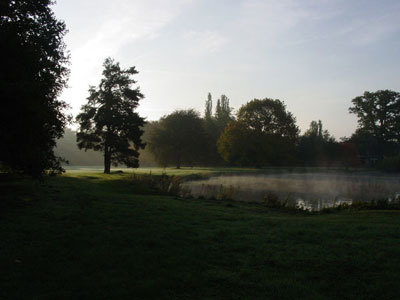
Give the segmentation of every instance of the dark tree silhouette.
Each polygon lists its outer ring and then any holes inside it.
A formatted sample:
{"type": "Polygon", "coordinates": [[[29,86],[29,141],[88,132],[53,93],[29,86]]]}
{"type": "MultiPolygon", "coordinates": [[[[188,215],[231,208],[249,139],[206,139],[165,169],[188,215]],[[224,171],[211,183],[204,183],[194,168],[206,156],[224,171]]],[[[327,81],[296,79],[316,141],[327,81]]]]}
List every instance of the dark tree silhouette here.
{"type": "Polygon", "coordinates": [[[340,146],[330,134],[328,131],[323,129],[323,125],[321,120],[317,121],[312,121],[309,128],[299,140],[298,146],[298,150],[299,158],[305,165],[309,166],[322,165],[327,166],[336,163],[341,159],[342,159],[341,154],[340,146]]]}
{"type": "Polygon", "coordinates": [[[63,135],[64,128],[68,121],[64,111],[67,106],[65,102],[57,99],[65,85],[68,75],[68,55],[63,40],[66,30],[64,22],[57,20],[49,6],[53,3],[49,0],[21,0],[17,1],[0,1],[0,42],[2,52],[0,66],[0,98],[2,102],[0,109],[0,167],[21,171],[40,178],[47,170],[51,172],[58,172],[62,171],[59,158],[54,155],[53,149],[56,144],[55,140],[63,135]]]}
{"type": "Polygon", "coordinates": [[[82,112],[76,117],[80,127],[77,134],[78,147],[81,149],[91,149],[104,152],[104,173],[110,173],[111,164],[115,165],[124,164],[128,167],[135,168],[139,166],[139,149],[145,146],[142,142],[141,137],[144,131],[140,128],[145,124],[145,120],[134,111],[138,105],[140,100],[145,97],[141,94],[139,87],[133,89],[131,86],[137,82],[130,77],[138,73],[134,67],[126,69],[121,69],[119,63],[115,62],[112,58],[107,58],[104,63],[103,77],[98,88],[94,87],[90,87],[88,100],[87,104],[82,106],[82,112]]]}
{"type": "Polygon", "coordinates": [[[295,147],[299,130],[295,122],[295,118],[291,113],[287,111],[283,102],[266,98],[262,100],[255,99],[242,106],[239,110],[236,121],[229,124],[221,135],[218,141],[218,150],[222,157],[229,163],[244,166],[253,166],[260,167],[270,165],[279,165],[290,164],[294,161],[295,147]]]}
{"type": "Polygon", "coordinates": [[[202,160],[202,155],[204,152],[204,147],[205,137],[203,123],[198,113],[191,109],[189,110],[179,110],[162,118],[154,128],[150,134],[149,141],[149,147],[161,165],[166,166],[170,164],[175,164],[177,168],[180,168],[182,164],[190,165],[192,166],[202,160]]]}
{"type": "Polygon", "coordinates": [[[280,136],[295,141],[299,133],[299,129],[296,125],[296,120],[292,113],[287,111],[284,102],[277,99],[275,100],[266,98],[262,100],[255,99],[242,106],[238,112],[238,120],[244,123],[247,127],[256,131],[271,135],[280,136]]]}
{"type": "Polygon", "coordinates": [[[364,95],[356,97],[352,100],[353,106],[349,108],[350,113],[357,114],[359,127],[357,132],[362,132],[363,135],[368,134],[375,138],[382,147],[382,154],[388,151],[392,153],[394,147],[392,146],[400,143],[400,93],[388,90],[381,90],[374,92],[365,92],[364,95]]]}

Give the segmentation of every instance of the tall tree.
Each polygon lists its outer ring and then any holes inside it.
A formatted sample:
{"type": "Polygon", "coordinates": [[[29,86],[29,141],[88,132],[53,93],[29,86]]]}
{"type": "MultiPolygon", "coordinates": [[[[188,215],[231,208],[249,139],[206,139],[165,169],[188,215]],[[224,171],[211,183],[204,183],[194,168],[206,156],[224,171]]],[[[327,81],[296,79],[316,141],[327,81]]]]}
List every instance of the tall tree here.
{"type": "Polygon", "coordinates": [[[216,142],[218,138],[218,133],[215,119],[213,115],[212,97],[210,92],[205,103],[204,126],[205,136],[206,141],[204,147],[205,152],[204,161],[204,165],[215,165],[218,160],[219,156],[217,152],[216,146],[216,142]]]}
{"type": "Polygon", "coordinates": [[[218,131],[218,135],[220,135],[228,123],[233,120],[232,113],[232,109],[229,103],[229,99],[225,94],[221,95],[220,99],[218,99],[215,111],[215,120],[218,131]]]}
{"type": "Polygon", "coordinates": [[[311,137],[315,137],[326,141],[332,138],[328,130],[324,130],[323,127],[322,121],[320,120],[316,121],[311,121],[309,129],[305,132],[304,136],[311,137]]]}
{"type": "Polygon", "coordinates": [[[229,122],[234,119],[232,115],[232,109],[229,105],[229,100],[227,96],[223,95],[218,99],[215,107],[215,112],[213,116],[212,111],[212,103],[211,94],[209,94],[206,102],[205,115],[204,121],[206,137],[207,141],[205,146],[206,150],[206,154],[204,158],[204,163],[207,165],[220,165],[224,163],[219,154],[217,148],[217,141],[223,131],[229,122]]]}
{"type": "Polygon", "coordinates": [[[69,71],[67,67],[69,56],[63,41],[66,30],[64,22],[57,20],[50,7],[53,2],[49,0],[19,0],[17,1],[1,1],[0,10],[0,41],[2,53],[0,66],[0,98],[2,102],[0,109],[0,166],[27,173],[33,176],[40,177],[48,170],[52,172],[58,172],[62,171],[59,158],[54,155],[53,149],[56,144],[56,139],[63,135],[64,128],[68,121],[68,117],[65,113],[66,103],[58,99],[59,95],[65,86],[69,71]]]}
{"type": "Polygon", "coordinates": [[[364,134],[369,134],[375,138],[382,147],[381,152],[384,154],[390,152],[397,151],[400,140],[400,93],[389,90],[379,90],[375,92],[370,92],[366,91],[363,95],[355,98],[352,101],[353,106],[349,108],[349,112],[357,115],[359,128],[358,131],[364,134]]]}
{"type": "Polygon", "coordinates": [[[205,105],[205,120],[208,121],[212,119],[212,97],[211,93],[208,93],[207,99],[205,105]]]}
{"type": "Polygon", "coordinates": [[[135,168],[139,166],[139,150],[145,146],[141,139],[143,132],[141,128],[145,123],[144,119],[135,112],[140,100],[144,97],[140,91],[139,87],[133,88],[136,81],[131,77],[139,72],[133,67],[126,69],[121,69],[119,63],[108,57],[104,63],[103,77],[98,87],[90,87],[89,92],[88,102],[82,106],[82,112],[76,117],[80,127],[77,136],[78,147],[81,149],[91,149],[104,152],[104,173],[110,173],[111,164],[115,165],[124,164],[128,167],[135,168]]]}
{"type": "Polygon", "coordinates": [[[149,138],[149,147],[161,165],[166,166],[174,163],[178,169],[184,164],[192,166],[202,161],[203,159],[205,137],[203,124],[201,119],[196,111],[191,109],[189,110],[178,110],[169,115],[163,117],[153,129],[149,138]]]}

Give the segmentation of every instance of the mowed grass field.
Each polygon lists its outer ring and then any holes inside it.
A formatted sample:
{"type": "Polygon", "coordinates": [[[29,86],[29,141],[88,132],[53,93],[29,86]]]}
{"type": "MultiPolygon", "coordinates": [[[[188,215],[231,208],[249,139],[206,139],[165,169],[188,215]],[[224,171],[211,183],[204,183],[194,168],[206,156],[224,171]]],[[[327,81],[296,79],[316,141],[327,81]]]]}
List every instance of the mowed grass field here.
{"type": "MultiPolygon", "coordinates": [[[[396,211],[345,211],[328,214],[316,214],[268,209],[260,204],[249,204],[215,200],[185,199],[162,195],[158,192],[131,180],[128,173],[105,175],[91,171],[71,171],[62,176],[47,178],[43,184],[26,179],[12,180],[5,177],[0,180],[0,299],[400,299],[400,213],[396,211]]],[[[205,169],[185,169],[181,175],[213,173],[221,170],[205,169]]]]}

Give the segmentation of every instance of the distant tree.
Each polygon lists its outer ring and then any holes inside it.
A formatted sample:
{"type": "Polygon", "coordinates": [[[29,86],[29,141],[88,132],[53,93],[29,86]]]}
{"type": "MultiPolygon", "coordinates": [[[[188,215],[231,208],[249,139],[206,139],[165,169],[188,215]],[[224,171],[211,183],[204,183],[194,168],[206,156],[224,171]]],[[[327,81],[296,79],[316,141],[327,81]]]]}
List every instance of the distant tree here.
{"type": "Polygon", "coordinates": [[[148,145],[150,137],[154,129],[154,128],[158,126],[158,121],[150,121],[146,122],[142,129],[144,130],[142,137],[143,142],[147,145],[144,149],[139,150],[140,156],[140,166],[143,167],[155,167],[159,166],[159,164],[154,155],[150,150],[148,145]]]}
{"type": "Polygon", "coordinates": [[[207,99],[205,105],[205,119],[206,121],[210,121],[212,118],[212,97],[211,93],[208,93],[207,99]]]}
{"type": "Polygon", "coordinates": [[[230,164],[241,166],[261,166],[261,156],[265,153],[259,147],[261,143],[261,137],[247,127],[246,127],[244,123],[239,121],[235,121],[228,124],[219,138],[217,143],[218,151],[223,159],[230,164]]]}
{"type": "Polygon", "coordinates": [[[224,163],[219,154],[217,148],[217,141],[223,131],[229,122],[234,119],[232,115],[232,109],[229,105],[229,100],[227,96],[223,95],[218,99],[215,107],[215,112],[213,116],[212,111],[212,98],[209,92],[205,107],[204,124],[206,137],[204,161],[204,165],[221,165],[224,163]]]}
{"type": "Polygon", "coordinates": [[[220,157],[217,151],[216,143],[219,136],[216,121],[213,115],[212,96],[210,92],[205,103],[204,126],[205,137],[204,152],[203,160],[204,158],[203,165],[216,165],[220,159],[220,157]]]}
{"type": "Polygon", "coordinates": [[[201,161],[204,150],[205,137],[203,123],[198,113],[191,109],[189,110],[178,110],[169,115],[163,117],[153,129],[149,137],[149,148],[161,165],[166,166],[174,163],[178,169],[183,165],[188,165],[192,166],[201,161]]]}
{"type": "Polygon", "coordinates": [[[121,69],[120,65],[111,58],[107,58],[104,63],[103,77],[98,88],[92,86],[89,90],[88,102],[81,107],[82,112],[77,116],[77,120],[80,126],[77,135],[78,148],[87,150],[91,149],[104,152],[104,173],[110,173],[111,165],[125,164],[128,167],[135,168],[139,166],[139,149],[144,148],[141,138],[143,131],[141,128],[145,123],[144,119],[135,112],[140,100],[144,97],[140,91],[139,87],[135,88],[131,86],[137,82],[131,77],[139,72],[133,67],[126,69],[121,69]]]}
{"type": "Polygon", "coordinates": [[[68,117],[65,113],[66,103],[58,99],[59,95],[65,86],[69,71],[67,67],[69,56],[64,43],[63,38],[67,31],[64,22],[57,20],[50,7],[53,2],[49,0],[19,0],[17,1],[1,1],[0,8],[0,42],[2,51],[0,73],[0,98],[2,102],[0,109],[0,166],[29,174],[36,177],[40,177],[47,171],[57,173],[62,171],[59,158],[54,155],[53,149],[56,144],[56,140],[63,135],[64,128],[68,122],[68,117]]]}
{"type": "Polygon", "coordinates": [[[230,106],[229,102],[229,98],[225,95],[221,95],[220,99],[217,100],[217,102],[215,110],[215,121],[219,135],[222,133],[228,123],[234,119],[232,115],[232,109],[230,106]]]}
{"type": "Polygon", "coordinates": [[[295,144],[297,140],[299,130],[295,123],[295,117],[289,112],[287,112],[284,103],[279,100],[266,99],[262,100],[255,99],[242,106],[239,110],[236,121],[227,126],[218,141],[218,149],[222,157],[230,163],[241,165],[252,165],[258,167],[269,165],[281,165],[293,162],[295,151],[295,144]]]}
{"type": "Polygon", "coordinates": [[[316,121],[311,121],[309,129],[305,132],[304,136],[311,137],[315,137],[319,139],[324,141],[328,141],[331,139],[333,139],[330,134],[328,130],[324,130],[323,127],[322,121],[320,120],[316,121]]]}
{"type": "Polygon", "coordinates": [[[238,119],[245,124],[248,128],[261,133],[270,135],[274,135],[286,138],[290,140],[295,141],[299,133],[299,130],[296,124],[296,120],[292,113],[287,111],[284,102],[277,99],[275,100],[267,98],[261,100],[255,99],[242,106],[238,112],[238,119]]]}
{"type": "Polygon", "coordinates": [[[328,165],[332,164],[341,159],[341,152],[339,145],[331,135],[328,131],[323,129],[322,121],[321,120],[317,121],[312,121],[309,128],[299,140],[298,146],[299,160],[308,165],[328,165]]]}
{"type": "Polygon", "coordinates": [[[395,154],[392,152],[398,152],[398,146],[400,142],[400,93],[389,90],[379,90],[375,92],[366,92],[361,96],[356,97],[352,100],[353,106],[349,108],[349,112],[358,116],[359,133],[363,135],[370,135],[375,138],[380,145],[380,155],[391,154],[395,154]]]}
{"type": "Polygon", "coordinates": [[[369,132],[359,127],[351,136],[347,141],[354,144],[364,163],[371,166],[375,164],[378,160],[382,158],[384,152],[386,147],[379,141],[377,137],[373,135],[369,132]]]}

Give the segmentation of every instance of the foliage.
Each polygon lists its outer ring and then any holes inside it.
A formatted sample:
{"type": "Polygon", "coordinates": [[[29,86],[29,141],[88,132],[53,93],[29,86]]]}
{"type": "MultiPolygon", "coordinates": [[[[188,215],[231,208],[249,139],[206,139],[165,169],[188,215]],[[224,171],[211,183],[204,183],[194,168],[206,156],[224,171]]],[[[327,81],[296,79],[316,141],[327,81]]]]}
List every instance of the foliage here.
{"type": "Polygon", "coordinates": [[[233,121],[234,119],[232,115],[232,109],[229,105],[229,98],[225,95],[221,95],[221,99],[218,99],[215,108],[215,112],[213,116],[212,103],[212,97],[210,92],[206,101],[205,110],[204,122],[205,136],[206,140],[205,147],[204,163],[207,165],[222,165],[223,161],[220,156],[217,149],[217,142],[221,134],[229,122],[233,121]]]}
{"type": "Polygon", "coordinates": [[[141,136],[144,132],[141,128],[145,123],[144,119],[134,111],[138,105],[140,100],[144,97],[137,86],[134,90],[131,86],[137,82],[130,77],[139,72],[133,67],[126,69],[121,69],[119,63],[115,62],[112,58],[107,58],[104,63],[103,77],[98,88],[92,86],[89,90],[88,103],[82,106],[82,111],[77,117],[80,127],[77,135],[78,147],[81,149],[91,149],[104,152],[104,173],[110,173],[110,165],[124,164],[128,167],[135,168],[139,166],[138,158],[139,154],[138,150],[146,146],[142,143],[141,136]]]}
{"type": "Polygon", "coordinates": [[[183,165],[187,165],[192,166],[202,161],[202,157],[205,138],[203,123],[198,113],[191,109],[189,110],[178,110],[169,115],[163,117],[153,129],[149,138],[149,148],[161,165],[166,166],[174,163],[178,169],[183,165]]]}
{"type": "Polygon", "coordinates": [[[299,133],[299,129],[296,125],[296,120],[292,113],[287,111],[284,102],[277,99],[275,100],[267,98],[261,100],[255,99],[242,106],[238,112],[238,120],[244,123],[245,126],[253,131],[268,135],[273,135],[288,139],[294,142],[296,140],[299,133]]]}
{"type": "Polygon", "coordinates": [[[63,135],[64,128],[68,121],[68,116],[63,112],[67,107],[66,103],[57,99],[65,85],[69,71],[67,65],[69,57],[62,39],[67,32],[64,22],[57,20],[50,8],[52,1],[48,0],[20,0],[18,1],[1,1],[0,12],[0,42],[2,49],[0,76],[0,97],[2,101],[0,108],[0,164],[16,171],[21,171],[36,177],[42,176],[47,170],[52,173],[62,172],[61,160],[54,155],[53,149],[56,144],[55,140],[63,135]]]}
{"type": "Polygon", "coordinates": [[[212,97],[211,93],[208,93],[207,99],[205,103],[205,120],[207,121],[212,119],[212,97]]]}
{"type": "Polygon", "coordinates": [[[322,121],[320,120],[317,121],[311,121],[309,129],[305,132],[304,136],[309,137],[316,137],[321,140],[325,141],[334,140],[333,136],[332,138],[328,130],[324,130],[323,128],[322,121]]]}
{"type": "Polygon", "coordinates": [[[366,130],[362,128],[358,128],[352,135],[348,141],[354,144],[359,154],[361,159],[364,164],[370,166],[375,167],[378,162],[384,158],[385,154],[390,156],[398,154],[399,145],[395,143],[391,142],[381,142],[378,137],[375,136],[366,130]]]}
{"type": "Polygon", "coordinates": [[[203,148],[204,150],[204,159],[203,163],[206,165],[217,165],[220,163],[221,159],[218,153],[216,144],[220,133],[218,131],[217,124],[215,118],[213,114],[213,109],[212,96],[210,92],[205,103],[204,127],[205,137],[205,143],[203,148]]]}
{"type": "Polygon", "coordinates": [[[357,97],[352,100],[353,106],[349,108],[349,112],[357,115],[358,119],[359,129],[362,133],[370,135],[376,139],[380,146],[380,154],[392,154],[398,151],[398,146],[400,142],[400,93],[389,90],[379,90],[375,92],[370,92],[366,91],[363,95],[357,97]],[[392,145],[397,145],[397,147],[392,145]]]}
{"type": "Polygon", "coordinates": [[[228,124],[218,141],[218,150],[221,156],[229,163],[242,166],[251,166],[260,167],[270,165],[283,165],[293,163],[295,152],[295,145],[299,131],[295,123],[295,119],[291,113],[286,111],[284,103],[279,100],[267,99],[261,100],[256,99],[247,103],[239,109],[237,121],[228,124]]]}
{"type": "Polygon", "coordinates": [[[230,106],[229,102],[229,98],[225,95],[221,95],[220,99],[217,100],[217,102],[215,110],[215,115],[214,117],[217,129],[218,134],[221,134],[225,128],[227,124],[231,121],[233,121],[232,113],[232,109],[230,106]]]}
{"type": "Polygon", "coordinates": [[[323,125],[321,120],[317,121],[312,121],[309,128],[299,140],[298,148],[298,152],[299,158],[304,164],[308,166],[325,165],[331,165],[337,160],[341,159],[341,153],[339,144],[335,140],[330,134],[328,130],[323,130],[323,125]]]}
{"type": "Polygon", "coordinates": [[[257,138],[253,132],[249,131],[247,127],[240,121],[236,121],[228,124],[224,131],[219,138],[217,143],[218,147],[218,151],[224,160],[233,164],[245,166],[253,165],[258,162],[257,151],[258,153],[257,144],[257,138]]]}

